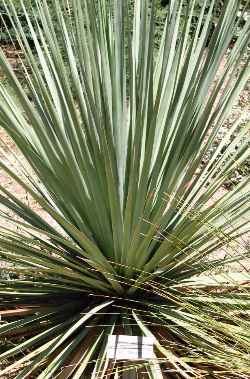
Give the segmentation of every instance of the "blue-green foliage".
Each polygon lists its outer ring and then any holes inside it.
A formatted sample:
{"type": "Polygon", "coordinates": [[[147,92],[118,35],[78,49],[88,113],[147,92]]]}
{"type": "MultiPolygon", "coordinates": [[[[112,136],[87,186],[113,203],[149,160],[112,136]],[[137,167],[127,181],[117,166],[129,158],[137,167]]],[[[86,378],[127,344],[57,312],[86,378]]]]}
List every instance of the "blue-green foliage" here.
{"type": "MultiPolygon", "coordinates": [[[[161,36],[165,19],[170,1],[171,0],[155,0],[156,8],[156,20],[155,41],[156,47],[158,46],[161,36]]],[[[4,44],[9,43],[11,38],[15,38],[15,33],[8,16],[5,10],[3,5],[0,5],[0,43],[4,44]]],[[[25,32],[28,39],[32,44],[32,39],[30,33],[22,8],[21,4],[21,0],[12,0],[12,3],[19,14],[19,18],[21,22],[25,32]]],[[[197,20],[197,16],[198,16],[202,6],[203,6],[204,0],[197,0],[195,8],[195,13],[192,21],[194,30],[197,20]]],[[[224,4],[226,0],[219,0],[217,4],[214,15],[214,23],[216,23],[216,19],[224,4]]],[[[24,4],[32,9],[35,4],[35,0],[23,0],[24,4]]],[[[248,0],[241,0],[241,6],[242,10],[246,5],[248,0]]],[[[247,12],[250,13],[250,3],[248,2],[247,12]]],[[[47,0],[48,4],[52,4],[53,0],[47,0]]],[[[32,17],[32,12],[30,11],[31,19],[32,17]]],[[[237,32],[236,30],[235,36],[237,36],[237,32]]],[[[188,7],[188,0],[186,4],[188,7]]],[[[130,1],[133,3],[133,0],[130,1]]]]}
{"type": "MultiPolygon", "coordinates": [[[[9,17],[7,13],[4,5],[0,5],[0,44],[10,44],[11,40],[16,38],[16,34],[12,25],[9,17]]],[[[27,24],[26,18],[21,4],[21,0],[12,0],[11,3],[15,8],[16,11],[19,16],[19,19],[23,27],[23,31],[24,31],[28,40],[32,43],[32,39],[29,28],[27,24]]],[[[36,2],[35,0],[23,0],[25,7],[29,10],[29,14],[31,19],[35,19],[34,9],[33,8],[36,2]]],[[[48,5],[54,1],[52,0],[48,0],[48,5]]],[[[8,4],[8,0],[7,1],[7,5],[8,4]]]]}

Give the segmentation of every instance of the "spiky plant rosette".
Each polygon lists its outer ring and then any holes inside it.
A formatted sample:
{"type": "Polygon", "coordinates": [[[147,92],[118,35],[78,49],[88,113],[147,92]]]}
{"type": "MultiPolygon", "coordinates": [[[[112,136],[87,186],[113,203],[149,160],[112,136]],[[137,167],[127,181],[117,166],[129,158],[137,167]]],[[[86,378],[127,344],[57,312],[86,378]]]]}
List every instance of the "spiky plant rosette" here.
{"type": "Polygon", "coordinates": [[[47,0],[38,1],[33,15],[23,6],[35,49],[30,47],[13,4],[3,1],[15,28],[17,43],[22,52],[25,81],[19,82],[4,54],[0,52],[0,64],[9,85],[0,84],[0,124],[15,143],[21,155],[16,155],[14,165],[1,155],[0,168],[28,195],[29,203],[1,184],[0,260],[7,263],[0,284],[1,345],[0,350],[0,377],[49,379],[53,378],[119,378],[124,370],[143,378],[249,378],[250,337],[249,316],[249,274],[229,272],[250,254],[239,239],[249,228],[246,213],[249,209],[249,180],[245,179],[229,192],[218,192],[223,183],[249,155],[249,126],[240,128],[240,119],[226,134],[211,154],[209,162],[201,166],[204,157],[210,152],[220,130],[249,75],[249,57],[242,63],[250,37],[250,19],[245,23],[235,44],[225,61],[224,57],[239,22],[239,1],[226,1],[212,36],[209,31],[216,1],[204,1],[194,33],[189,33],[196,0],[191,0],[184,9],[182,0],[170,1],[159,51],[154,50],[154,1],[136,0],[132,6],[126,0],[72,0],[65,6],[58,0],[48,7],[47,0]],[[107,339],[110,334],[142,335],[155,337],[154,358],[144,362],[121,362],[107,359],[107,339]],[[234,252],[221,257],[217,252],[232,245],[234,252]],[[58,36],[51,16],[56,14],[58,36]]]}

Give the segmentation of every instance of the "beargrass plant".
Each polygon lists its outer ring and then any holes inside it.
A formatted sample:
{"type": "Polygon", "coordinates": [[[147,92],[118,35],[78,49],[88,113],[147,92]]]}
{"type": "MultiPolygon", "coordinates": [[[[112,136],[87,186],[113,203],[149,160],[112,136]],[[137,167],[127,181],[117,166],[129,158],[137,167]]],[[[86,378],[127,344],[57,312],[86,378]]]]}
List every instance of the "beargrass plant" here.
{"type": "Polygon", "coordinates": [[[249,378],[250,330],[249,274],[232,272],[250,256],[239,238],[247,231],[250,191],[249,180],[245,179],[229,192],[218,192],[226,179],[249,155],[249,126],[244,126],[234,138],[240,119],[225,135],[201,171],[201,163],[210,150],[249,76],[249,57],[242,62],[246,52],[250,34],[250,19],[246,22],[231,52],[224,58],[239,22],[239,0],[226,0],[212,37],[207,42],[216,1],[204,1],[194,34],[190,37],[191,21],[197,0],[191,0],[182,23],[183,0],[170,1],[159,51],[154,50],[155,14],[154,0],[135,0],[131,10],[128,0],[70,0],[70,15],[59,0],[48,6],[47,0],[38,0],[34,12],[39,17],[37,23],[23,7],[35,48],[31,49],[12,2],[2,1],[10,15],[24,59],[25,83],[20,84],[4,54],[0,52],[0,64],[9,86],[0,85],[0,124],[15,143],[21,155],[16,155],[14,165],[1,155],[0,167],[28,195],[29,203],[0,184],[1,221],[0,238],[0,260],[6,263],[5,273],[0,280],[0,377],[49,379],[118,378],[126,374],[141,378],[249,378]],[[148,361],[122,363],[107,358],[107,338],[112,334],[155,336],[155,358],[148,361]],[[222,256],[221,250],[234,246],[234,252],[222,256]],[[59,43],[55,30],[61,30],[59,43]]]}

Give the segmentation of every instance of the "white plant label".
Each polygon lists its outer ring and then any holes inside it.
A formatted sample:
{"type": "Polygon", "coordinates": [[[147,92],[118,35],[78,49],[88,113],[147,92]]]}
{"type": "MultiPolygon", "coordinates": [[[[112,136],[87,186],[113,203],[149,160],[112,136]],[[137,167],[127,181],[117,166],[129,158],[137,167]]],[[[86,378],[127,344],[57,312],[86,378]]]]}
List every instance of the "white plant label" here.
{"type": "Polygon", "coordinates": [[[110,335],[108,338],[107,351],[107,355],[109,359],[120,360],[150,360],[155,358],[153,348],[155,339],[152,337],[137,336],[121,335],[110,335]]]}

